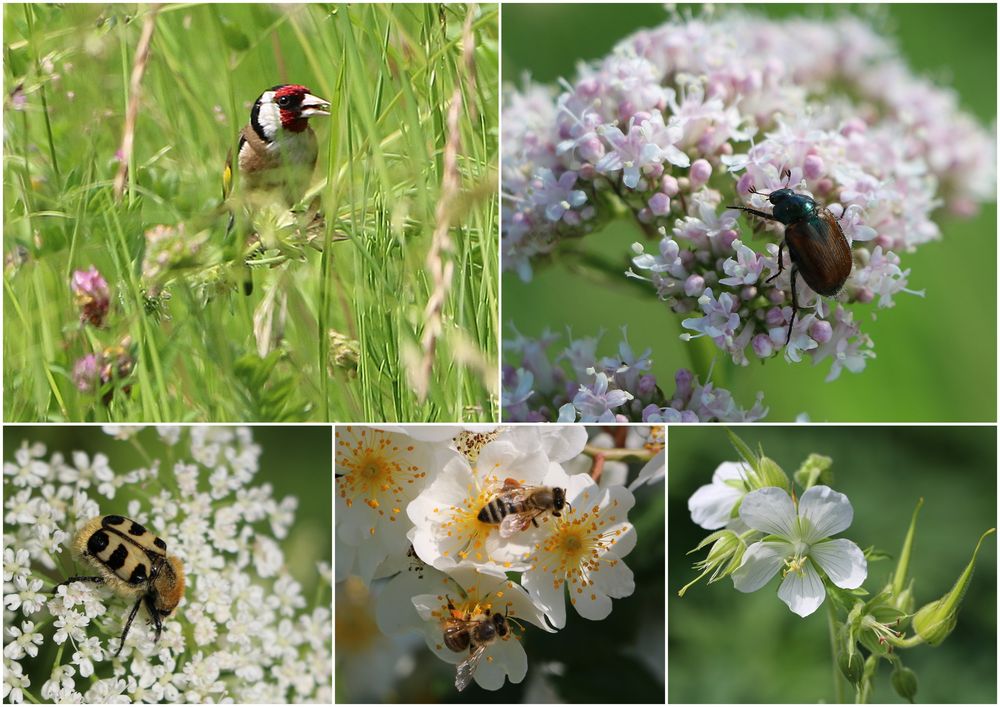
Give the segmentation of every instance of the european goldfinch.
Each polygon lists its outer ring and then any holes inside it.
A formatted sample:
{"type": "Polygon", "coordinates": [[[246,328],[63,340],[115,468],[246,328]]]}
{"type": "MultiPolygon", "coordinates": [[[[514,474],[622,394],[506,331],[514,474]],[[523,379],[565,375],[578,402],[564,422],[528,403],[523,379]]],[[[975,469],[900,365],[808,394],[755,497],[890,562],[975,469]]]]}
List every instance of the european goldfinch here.
{"type": "MultiPolygon", "coordinates": [[[[239,188],[242,202],[252,209],[277,201],[286,209],[300,202],[310,185],[318,154],[317,139],[308,119],[315,116],[329,116],[329,102],[312,94],[308,88],[297,84],[286,84],[272,87],[260,94],[251,111],[249,122],[241,132],[238,144],[236,165],[239,171],[239,188]]],[[[233,159],[230,150],[223,177],[223,196],[228,199],[232,186],[233,159]]],[[[232,230],[235,218],[231,215],[227,232],[232,230]]],[[[252,289],[250,280],[244,286],[248,295],[252,289]]]]}

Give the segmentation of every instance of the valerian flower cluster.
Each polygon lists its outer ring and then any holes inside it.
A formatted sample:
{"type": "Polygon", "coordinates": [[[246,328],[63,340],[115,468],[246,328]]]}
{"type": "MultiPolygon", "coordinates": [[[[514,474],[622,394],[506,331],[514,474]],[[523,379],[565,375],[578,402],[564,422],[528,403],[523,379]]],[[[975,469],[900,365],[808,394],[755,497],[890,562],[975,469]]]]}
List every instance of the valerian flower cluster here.
{"type": "Polygon", "coordinates": [[[554,250],[563,239],[582,236],[600,227],[625,205],[655,244],[634,243],[628,277],[642,279],[682,320],[686,338],[707,337],[738,366],[782,353],[789,361],[830,361],[829,381],[845,369],[858,373],[874,355],[873,344],[859,324],[862,303],[887,309],[907,287],[911,276],[900,255],[942,235],[931,214],[942,204],[961,216],[975,212],[977,203],[995,199],[995,139],[960,107],[955,93],[912,74],[891,42],[857,18],[772,20],[727,10],[718,18],[677,20],[623,39],[606,58],[580,67],[577,76],[559,91],[533,84],[506,94],[502,138],[502,249],[504,266],[530,280],[534,262],[554,250]],[[853,248],[854,268],[837,300],[825,300],[797,281],[800,311],[789,336],[786,331],[792,314],[788,261],[779,277],[780,225],[740,217],[730,204],[771,212],[765,194],[787,186],[828,206],[853,248]]]}
{"type": "Polygon", "coordinates": [[[777,596],[795,614],[804,618],[816,612],[828,597],[831,601],[831,640],[841,672],[857,691],[857,702],[869,702],[879,659],[893,664],[892,684],[898,693],[911,701],[916,691],[916,674],[904,666],[898,651],[924,644],[939,645],[955,627],[957,612],[967,588],[982,542],[996,529],[989,529],[981,536],[969,564],[949,593],[915,611],[914,580],[907,577],[917,517],[923,499],[918,502],[895,570],[882,590],[870,592],[861,587],[868,577],[868,560],[888,557],[871,547],[864,551],[850,539],[832,537],[850,528],[855,512],[847,496],[830,488],[832,459],[816,454],[810,455],[793,475],[794,483],[772,459],[753,451],[734,435],[730,437],[743,459],[737,462],[724,462],[715,470],[710,484],[700,487],[687,501],[693,523],[712,531],[694,550],[708,549],[706,557],[694,564],[700,575],[678,591],[681,596],[706,576],[709,584],[731,577],[735,590],[749,593],[766,587],[780,573],[777,596]]]}
{"type": "MultiPolygon", "coordinates": [[[[4,461],[4,701],[69,703],[208,702],[264,703],[331,702],[332,617],[329,602],[312,606],[298,580],[289,573],[280,542],[295,524],[297,498],[276,499],[269,483],[255,483],[261,449],[249,428],[158,428],[172,462],[151,459],[146,467],[117,472],[106,454],[48,452],[43,444],[25,444],[4,461]],[[185,594],[177,610],[164,622],[159,642],[144,613],[138,614],[117,657],[122,629],[134,604],[93,583],[75,582],[53,589],[69,576],[94,575],[92,568],[73,559],[70,548],[76,530],[90,518],[119,512],[153,530],[168,543],[168,552],[183,561],[187,578],[185,594]],[[121,501],[123,489],[138,490],[142,500],[121,501]]],[[[113,427],[104,431],[133,448],[138,427],[113,427]]],[[[329,588],[330,562],[316,564],[318,586],[329,588]]]]}
{"type": "Polygon", "coordinates": [[[558,340],[559,336],[546,330],[538,340],[520,335],[505,338],[503,345],[509,359],[517,362],[503,366],[502,395],[503,420],[513,422],[618,422],[641,421],[647,423],[696,422],[754,422],[767,415],[762,393],[758,393],[755,403],[749,410],[739,407],[729,391],[718,388],[709,381],[702,383],[687,368],[676,371],[672,396],[668,397],[652,371],[653,364],[649,348],[636,354],[624,334],[615,356],[597,356],[598,337],[573,338],[551,361],[548,350],[558,340]]]}
{"type": "Polygon", "coordinates": [[[648,462],[628,488],[625,474],[613,469],[592,475],[594,453],[582,454],[592,431],[576,426],[490,428],[338,427],[336,432],[336,553],[337,601],[359,581],[377,588],[376,620],[383,635],[421,632],[428,647],[442,660],[459,666],[456,687],[465,687],[460,675],[467,671],[480,687],[496,691],[508,680],[520,683],[527,673],[527,656],[521,642],[531,640],[531,631],[557,631],[567,624],[567,604],[585,619],[602,620],[611,614],[613,600],[634,592],[633,576],[623,559],[636,546],[636,533],[627,516],[634,503],[633,488],[662,480],[664,471],[663,428],[644,428],[645,437],[630,438],[632,459],[648,462]],[[458,650],[444,640],[445,628],[493,621],[500,614],[510,631],[498,634],[478,653],[475,641],[458,650]],[[558,492],[528,502],[519,499],[545,488],[558,492]],[[482,511],[500,498],[494,516],[482,511]]]}

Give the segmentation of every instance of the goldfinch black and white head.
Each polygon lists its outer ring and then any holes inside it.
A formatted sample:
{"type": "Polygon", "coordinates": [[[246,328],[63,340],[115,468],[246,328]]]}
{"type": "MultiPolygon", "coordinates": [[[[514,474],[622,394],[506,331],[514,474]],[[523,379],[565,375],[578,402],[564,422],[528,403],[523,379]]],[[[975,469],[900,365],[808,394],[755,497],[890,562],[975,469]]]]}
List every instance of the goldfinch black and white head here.
{"type": "MultiPolygon", "coordinates": [[[[254,103],[249,122],[242,130],[239,141],[237,165],[243,189],[276,191],[282,194],[287,205],[291,206],[299,201],[308,187],[317,160],[318,148],[315,134],[309,124],[309,119],[318,116],[329,116],[329,102],[312,94],[307,87],[296,84],[287,84],[273,87],[263,92],[254,103]]],[[[228,194],[231,177],[232,161],[228,160],[224,190],[228,194]]]]}
{"type": "Polygon", "coordinates": [[[308,88],[295,84],[288,84],[273,87],[262,93],[253,106],[250,118],[250,126],[263,142],[271,142],[281,137],[282,130],[295,135],[308,130],[308,119],[315,116],[329,116],[329,102],[312,94],[308,88]]]}

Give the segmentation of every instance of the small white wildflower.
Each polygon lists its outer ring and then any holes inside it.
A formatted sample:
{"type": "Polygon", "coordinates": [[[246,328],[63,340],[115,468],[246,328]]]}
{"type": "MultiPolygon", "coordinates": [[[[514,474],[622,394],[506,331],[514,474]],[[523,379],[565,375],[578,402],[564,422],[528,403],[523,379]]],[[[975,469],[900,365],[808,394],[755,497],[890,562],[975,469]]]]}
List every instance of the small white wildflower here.
{"type": "Polygon", "coordinates": [[[24,695],[23,690],[30,686],[31,682],[27,675],[23,674],[22,666],[18,662],[8,659],[5,655],[4,665],[3,699],[12,703],[23,703],[24,699],[24,695]]]}
{"type": "Polygon", "coordinates": [[[13,593],[4,595],[4,605],[13,612],[20,609],[23,614],[28,616],[38,611],[45,605],[46,597],[40,591],[43,586],[42,580],[30,580],[24,575],[13,578],[13,593]]]}
{"type": "Polygon", "coordinates": [[[127,686],[125,679],[112,678],[96,681],[89,690],[85,693],[84,698],[87,703],[98,704],[102,703],[109,704],[125,704],[129,702],[128,697],[123,694],[127,686]]]}
{"type": "Polygon", "coordinates": [[[77,642],[77,651],[72,654],[72,663],[79,667],[79,672],[82,677],[90,677],[94,672],[94,666],[93,661],[100,661],[104,659],[104,653],[100,646],[99,638],[95,637],[90,637],[85,640],[77,642]]]}
{"type": "Polygon", "coordinates": [[[18,524],[27,525],[34,523],[36,520],[36,513],[38,500],[32,498],[32,493],[31,489],[25,489],[15,494],[8,496],[5,505],[7,512],[7,522],[18,524]]]}
{"type": "Polygon", "coordinates": [[[103,425],[102,430],[105,434],[110,436],[117,440],[124,441],[129,439],[145,429],[145,426],[139,425],[103,425]]]}
{"type": "Polygon", "coordinates": [[[274,506],[273,510],[269,514],[269,520],[272,531],[278,539],[282,539],[286,536],[298,505],[298,499],[290,496],[282,499],[280,503],[274,506]]]}
{"type": "Polygon", "coordinates": [[[181,435],[184,428],[180,426],[162,425],[156,428],[157,433],[162,441],[163,441],[170,446],[176,445],[180,440],[181,435]]]}
{"type": "Polygon", "coordinates": [[[16,551],[10,547],[4,548],[3,574],[4,582],[11,582],[13,577],[26,577],[30,571],[30,557],[28,551],[23,549],[17,549],[16,551]]]}
{"type": "MultiPolygon", "coordinates": [[[[41,689],[41,696],[46,699],[56,703],[62,703],[67,700],[65,695],[75,692],[75,687],[73,677],[75,673],[75,667],[67,664],[54,666],[49,680],[44,683],[41,689]]],[[[82,702],[82,695],[77,699],[67,701],[82,702]]]]}
{"type": "Polygon", "coordinates": [[[86,637],[83,629],[89,624],[90,619],[85,615],[73,610],[67,610],[59,615],[55,620],[54,625],[57,629],[53,637],[55,644],[61,644],[70,638],[76,642],[84,641],[86,637]]]}
{"type": "Polygon", "coordinates": [[[197,465],[179,462],[173,467],[174,476],[178,484],[179,489],[184,496],[193,496],[197,491],[198,477],[200,469],[197,465]]]}
{"type": "Polygon", "coordinates": [[[290,576],[286,574],[278,578],[275,583],[273,593],[268,599],[268,603],[283,616],[292,616],[296,610],[305,606],[301,585],[290,576]]]}
{"type": "Polygon", "coordinates": [[[26,655],[33,657],[38,655],[38,646],[42,644],[43,640],[42,634],[35,631],[35,622],[27,621],[22,623],[21,627],[10,625],[7,630],[12,639],[4,648],[4,655],[18,661],[26,655]]]}
{"type": "Polygon", "coordinates": [[[259,575],[263,577],[271,577],[277,574],[284,563],[284,558],[279,545],[273,540],[265,536],[257,536],[254,541],[253,548],[254,565],[259,575]]]}
{"type": "Polygon", "coordinates": [[[38,460],[45,455],[45,446],[39,443],[29,446],[25,440],[15,454],[15,463],[5,462],[3,466],[4,477],[11,477],[11,482],[16,486],[34,488],[39,487],[52,476],[52,469],[49,464],[38,460]]]}

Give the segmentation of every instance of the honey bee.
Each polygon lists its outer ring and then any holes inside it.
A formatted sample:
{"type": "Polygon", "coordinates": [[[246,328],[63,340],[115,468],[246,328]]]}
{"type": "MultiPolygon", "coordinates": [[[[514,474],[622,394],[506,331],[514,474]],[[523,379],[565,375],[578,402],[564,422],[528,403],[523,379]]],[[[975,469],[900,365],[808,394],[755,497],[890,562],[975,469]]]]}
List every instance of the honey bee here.
{"type": "Polygon", "coordinates": [[[572,507],[565,499],[565,489],[557,487],[522,485],[514,479],[506,478],[503,485],[477,515],[479,521],[490,524],[499,524],[500,537],[506,538],[527,528],[530,523],[538,528],[537,517],[550,510],[554,516],[560,516],[563,508],[568,505],[572,507]]]}
{"type": "Polygon", "coordinates": [[[167,554],[167,544],[139,523],[119,515],[108,515],[90,519],[76,535],[73,545],[76,554],[99,571],[100,576],[73,576],[56,586],[53,593],[61,586],[80,581],[106,585],[120,596],[137,599],[125,624],[116,656],[120,654],[133,621],[140,607],[144,602],[155,629],[157,642],[161,633],[163,619],[171,615],[183,596],[185,580],[183,565],[179,558],[167,554]]]}
{"type": "Polygon", "coordinates": [[[474,673],[487,648],[498,640],[507,636],[510,632],[510,625],[505,614],[492,613],[488,608],[481,613],[471,617],[455,608],[450,598],[447,599],[450,616],[443,621],[443,639],[446,646],[454,652],[470,651],[469,657],[457,666],[455,685],[458,691],[464,690],[472,680],[474,673]]]}

